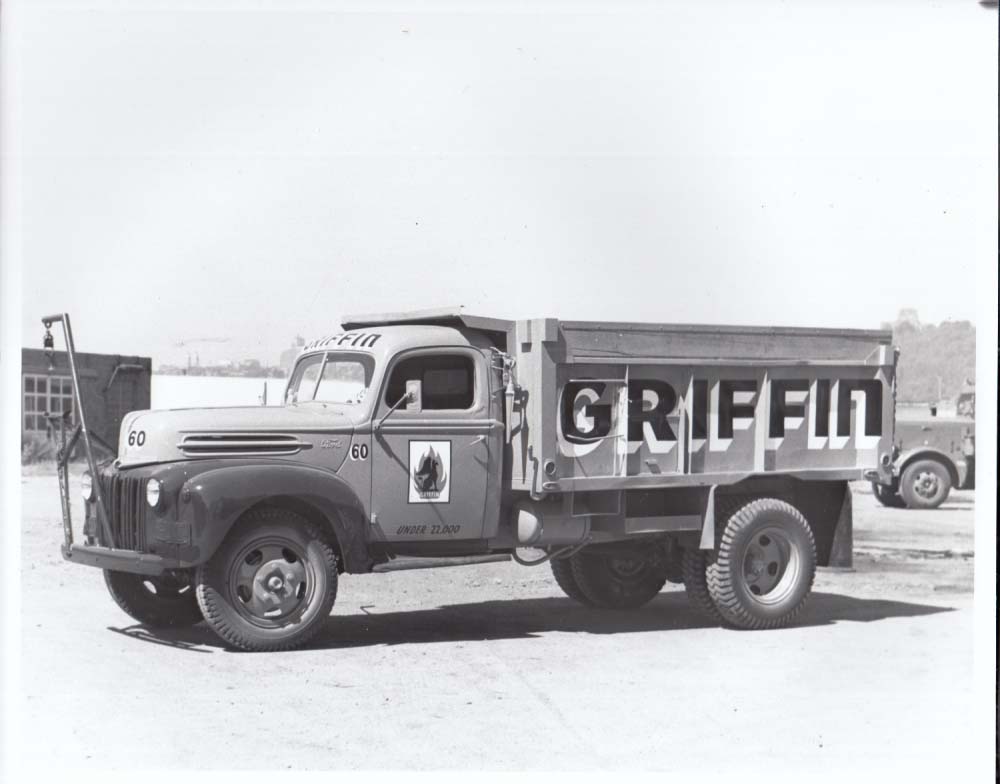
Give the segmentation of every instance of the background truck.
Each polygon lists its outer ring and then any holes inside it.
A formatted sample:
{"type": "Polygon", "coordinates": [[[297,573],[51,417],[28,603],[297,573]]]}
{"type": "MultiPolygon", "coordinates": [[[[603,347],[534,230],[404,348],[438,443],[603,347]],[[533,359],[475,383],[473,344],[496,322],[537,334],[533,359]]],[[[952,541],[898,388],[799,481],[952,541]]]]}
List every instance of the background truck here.
{"type": "Polygon", "coordinates": [[[956,415],[952,417],[937,416],[936,408],[931,408],[927,416],[917,419],[900,419],[896,424],[893,454],[893,482],[888,485],[873,482],[873,490],[880,503],[889,507],[919,509],[932,509],[941,505],[949,496],[951,489],[971,489],[975,487],[975,387],[968,381],[956,401],[956,415]]]}
{"type": "MultiPolygon", "coordinates": [[[[851,479],[891,483],[895,355],[890,332],[534,320],[506,321],[451,310],[345,319],[343,332],[306,344],[291,373],[283,406],[132,412],[123,423],[117,459],[97,466],[88,440],[83,409],[60,459],[66,560],[102,568],[113,599],[131,616],[148,625],[209,624],[228,644],[248,650],[282,650],[307,642],[326,621],[336,594],[339,575],[512,559],[524,565],[548,564],[567,596],[592,607],[628,609],[650,601],[668,581],[683,582],[692,602],[713,619],[738,628],[770,628],[788,623],[804,605],[818,565],[851,564],[851,479]],[[82,543],[74,543],[65,459],[78,437],[83,439],[90,468],[83,481],[86,514],[82,543]]],[[[44,318],[46,327],[61,320],[73,369],[73,337],[66,314],[44,318]]]]}

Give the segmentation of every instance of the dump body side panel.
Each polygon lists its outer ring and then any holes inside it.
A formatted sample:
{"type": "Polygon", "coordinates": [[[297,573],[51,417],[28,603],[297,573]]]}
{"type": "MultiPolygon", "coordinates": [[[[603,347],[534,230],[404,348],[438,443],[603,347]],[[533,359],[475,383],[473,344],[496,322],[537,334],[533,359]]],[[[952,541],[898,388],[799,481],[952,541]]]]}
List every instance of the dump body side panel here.
{"type": "Polygon", "coordinates": [[[516,322],[512,342],[521,394],[511,425],[511,488],[535,493],[647,487],[729,484],[754,475],[781,474],[816,480],[860,479],[873,470],[889,482],[888,461],[892,446],[895,355],[887,332],[582,323],[547,320],[516,322]]]}

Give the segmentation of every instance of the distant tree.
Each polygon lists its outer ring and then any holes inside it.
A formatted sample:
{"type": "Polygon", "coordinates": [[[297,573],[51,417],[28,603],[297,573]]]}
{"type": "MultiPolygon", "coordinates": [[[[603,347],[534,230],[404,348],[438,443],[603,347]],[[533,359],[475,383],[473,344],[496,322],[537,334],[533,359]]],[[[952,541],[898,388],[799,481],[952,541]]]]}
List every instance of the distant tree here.
{"type": "Polygon", "coordinates": [[[946,321],[938,325],[922,324],[917,320],[915,311],[907,311],[907,319],[900,318],[893,325],[894,343],[900,348],[897,395],[899,401],[905,403],[927,403],[955,399],[961,390],[966,379],[975,377],[975,326],[967,321],[946,321]]]}

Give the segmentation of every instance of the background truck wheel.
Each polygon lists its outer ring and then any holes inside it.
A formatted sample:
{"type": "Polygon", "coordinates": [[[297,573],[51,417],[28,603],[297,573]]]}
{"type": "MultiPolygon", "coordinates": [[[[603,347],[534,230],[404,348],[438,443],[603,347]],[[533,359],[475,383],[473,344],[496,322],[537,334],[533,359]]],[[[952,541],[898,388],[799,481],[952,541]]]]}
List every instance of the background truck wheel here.
{"type": "Polygon", "coordinates": [[[913,462],[903,471],[900,482],[900,494],[907,507],[913,509],[934,509],[946,500],[951,488],[951,479],[948,469],[937,460],[927,459],[913,462]]]}
{"type": "Polygon", "coordinates": [[[708,590],[706,571],[709,561],[709,552],[686,547],[683,551],[681,562],[685,592],[691,605],[703,615],[717,622],[721,621],[722,617],[715,605],[708,590]]]}
{"type": "Polygon", "coordinates": [[[734,513],[726,523],[716,555],[706,571],[709,592],[724,621],[739,628],[752,629],[776,628],[788,624],[801,609],[811,589],[815,574],[816,560],[815,542],[809,525],[799,511],[786,502],[771,498],[762,498],[747,504],[734,513]]]}
{"type": "Polygon", "coordinates": [[[637,608],[649,602],[660,592],[666,582],[666,566],[662,558],[651,557],[637,550],[631,551],[625,549],[615,552],[590,552],[583,550],[569,558],[575,583],[583,595],[594,606],[603,608],[624,609],[637,608]]]}
{"type": "Polygon", "coordinates": [[[554,577],[558,585],[568,597],[582,604],[589,606],[593,606],[593,602],[584,594],[577,583],[573,574],[572,566],[569,559],[554,559],[550,561],[551,569],[554,577]]]}
{"type": "Polygon", "coordinates": [[[905,503],[895,488],[880,484],[876,482],[872,482],[872,490],[875,497],[883,506],[891,508],[905,508],[905,503]]]}
{"type": "Polygon", "coordinates": [[[278,509],[262,509],[251,512],[237,523],[212,558],[197,570],[197,597],[205,619],[217,634],[232,645],[248,651],[287,650],[305,644],[325,623],[334,602],[337,586],[337,567],[335,554],[318,529],[298,514],[278,509]]]}
{"type": "Polygon", "coordinates": [[[104,570],[104,579],[110,594],[118,606],[133,619],[148,626],[161,628],[191,626],[203,620],[196,596],[195,589],[191,582],[168,574],[156,577],[116,571],[104,570]]]}

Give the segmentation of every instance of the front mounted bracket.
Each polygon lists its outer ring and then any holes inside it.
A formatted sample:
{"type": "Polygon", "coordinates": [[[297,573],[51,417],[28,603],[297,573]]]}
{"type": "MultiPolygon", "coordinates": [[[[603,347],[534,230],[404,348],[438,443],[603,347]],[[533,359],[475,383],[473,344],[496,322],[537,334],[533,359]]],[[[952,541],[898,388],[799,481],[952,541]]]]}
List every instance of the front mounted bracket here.
{"type": "Polygon", "coordinates": [[[78,440],[82,441],[92,479],[99,520],[105,540],[112,549],[116,546],[107,512],[91,441],[91,435],[87,428],[76,362],[74,341],[69,314],[63,313],[46,316],[41,320],[46,329],[43,345],[51,363],[54,356],[54,340],[50,329],[55,322],[62,324],[78,422],[68,440],[66,433],[66,420],[64,416],[57,417],[60,427],[60,447],[57,464],[62,504],[65,543],[67,548],[73,546],[69,496],[68,464],[72,451],[78,440]]]}

